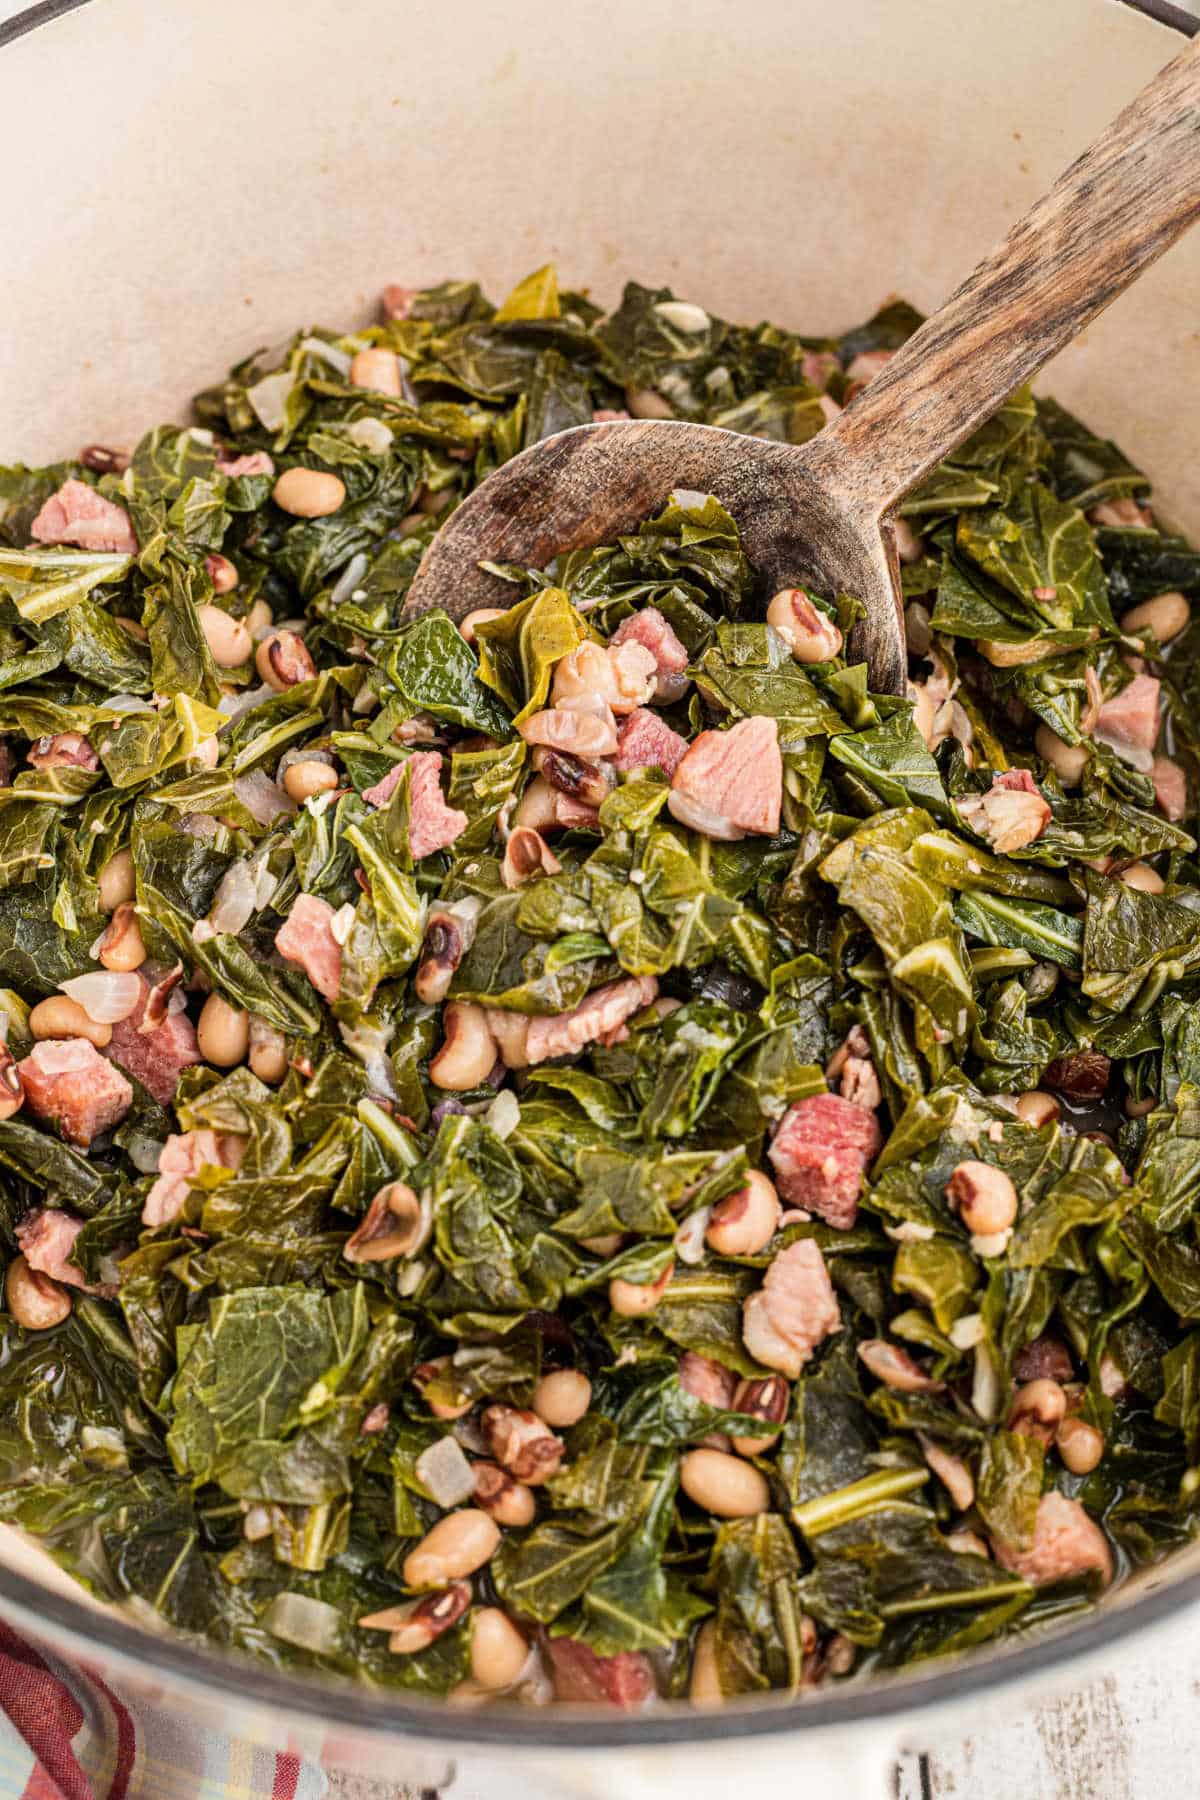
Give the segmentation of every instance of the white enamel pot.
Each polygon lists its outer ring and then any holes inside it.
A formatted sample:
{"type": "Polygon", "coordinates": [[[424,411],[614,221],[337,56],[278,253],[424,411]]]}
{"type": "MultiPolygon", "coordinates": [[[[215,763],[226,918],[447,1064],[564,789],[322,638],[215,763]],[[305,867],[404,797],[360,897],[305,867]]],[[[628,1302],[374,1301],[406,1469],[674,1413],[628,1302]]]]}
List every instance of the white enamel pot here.
{"type": "MultiPolygon", "coordinates": [[[[625,275],[670,285],[726,316],[832,331],[862,319],[892,290],[932,308],[1147,78],[1174,53],[1190,21],[1165,0],[742,0],[559,0],[138,0],[46,0],[0,29],[0,165],[6,177],[4,281],[0,291],[0,461],[56,459],[87,442],[127,443],[158,418],[184,417],[188,396],[253,347],[281,341],[299,321],[346,326],[369,318],[381,287],[475,274],[493,295],[551,257],[566,280],[612,302],[625,275]]],[[[233,1664],[83,1601],[39,1555],[8,1534],[0,1550],[0,1615],[65,1657],[95,1665],[126,1691],[263,1743],[420,1787],[455,1777],[450,1799],[723,1794],[885,1795],[893,1755],[1087,1674],[1125,1636],[1149,1630],[1200,1596],[1200,1558],[1185,1554],[1116,1593],[1100,1611],[1055,1634],[889,1680],[696,1713],[681,1707],[636,1717],[561,1709],[462,1711],[233,1664]]],[[[1193,428],[1200,408],[1200,232],[1184,240],[1050,368],[1041,384],[1121,444],[1154,478],[1166,516],[1200,535],[1200,467],[1193,428]]]]}

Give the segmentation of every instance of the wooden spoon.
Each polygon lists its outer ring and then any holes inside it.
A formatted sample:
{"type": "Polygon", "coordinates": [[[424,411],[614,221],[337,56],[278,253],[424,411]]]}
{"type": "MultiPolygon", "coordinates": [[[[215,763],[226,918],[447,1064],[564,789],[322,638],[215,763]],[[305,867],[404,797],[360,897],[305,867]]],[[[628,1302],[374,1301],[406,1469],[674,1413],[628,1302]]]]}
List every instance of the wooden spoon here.
{"type": "Polygon", "coordinates": [[[848,654],[867,663],[875,691],[903,692],[906,660],[898,564],[889,513],[911,489],[1153,262],[1200,215],[1200,37],[1161,71],[840,415],[814,438],[798,447],[677,420],[619,421],[570,428],[527,449],[494,472],[458,507],[427,548],[406,603],[406,617],[440,606],[458,621],[475,608],[512,604],[513,587],[479,568],[482,559],[541,568],[559,551],[608,542],[659,508],[673,489],[712,492],[732,512],[767,594],[802,582],[825,596],[848,591],[864,601],[868,614],[851,636],[848,654]]]}

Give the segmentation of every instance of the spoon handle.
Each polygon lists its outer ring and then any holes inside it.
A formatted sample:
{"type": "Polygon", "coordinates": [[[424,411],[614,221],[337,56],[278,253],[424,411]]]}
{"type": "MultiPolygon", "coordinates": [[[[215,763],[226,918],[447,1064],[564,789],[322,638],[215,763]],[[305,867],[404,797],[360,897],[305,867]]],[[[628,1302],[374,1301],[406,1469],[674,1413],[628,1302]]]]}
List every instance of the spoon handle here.
{"type": "Polygon", "coordinates": [[[916,332],[811,447],[829,458],[828,473],[857,511],[878,517],[913,487],[1160,255],[1200,214],[1200,36],[1158,73],[932,317],[916,332]]]}

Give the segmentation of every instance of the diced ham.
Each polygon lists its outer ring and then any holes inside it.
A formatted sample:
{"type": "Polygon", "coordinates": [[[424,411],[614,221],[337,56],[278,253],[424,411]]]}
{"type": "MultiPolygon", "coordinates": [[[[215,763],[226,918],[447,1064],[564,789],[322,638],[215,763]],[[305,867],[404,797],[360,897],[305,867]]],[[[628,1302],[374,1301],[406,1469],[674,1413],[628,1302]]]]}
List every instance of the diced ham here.
{"type": "Polygon", "coordinates": [[[1180,764],[1165,756],[1154,756],[1150,772],[1154,787],[1157,805],[1169,821],[1178,822],[1187,816],[1188,809],[1187,779],[1180,764]]]}
{"type": "Polygon", "coordinates": [[[1074,1365],[1069,1352],[1062,1341],[1050,1335],[1042,1335],[1018,1351],[1013,1361],[1013,1375],[1018,1382],[1025,1383],[1044,1378],[1061,1383],[1074,1381],[1074,1365]]]}
{"type": "Polygon", "coordinates": [[[399,784],[405,769],[410,771],[409,802],[409,848],[415,860],[452,845],[469,823],[467,813],[446,806],[440,785],[441,754],[434,752],[419,752],[393,767],[372,788],[365,790],[362,797],[371,806],[381,808],[387,805],[399,784]]]}
{"type": "Polygon", "coordinates": [[[623,721],[619,733],[616,761],[619,771],[626,772],[642,767],[658,767],[672,777],[688,751],[688,742],[653,711],[639,707],[623,721]]]}
{"type": "Polygon", "coordinates": [[[665,617],[655,607],[645,607],[620,623],[610,641],[610,647],[632,642],[642,645],[654,657],[657,673],[656,691],[660,700],[677,700],[686,688],[685,674],[689,661],[688,652],[665,617]]]}
{"type": "Polygon", "coordinates": [[[68,479],[42,506],[30,527],[32,538],[40,543],[54,545],[68,544],[91,551],[137,553],[138,545],[129,516],[123,508],[99,494],[95,488],[75,479],[68,479]]]}
{"type": "Polygon", "coordinates": [[[262,450],[227,458],[217,457],[215,466],[218,473],[230,479],[273,474],[275,466],[270,455],[262,450]]]}
{"type": "Polygon", "coordinates": [[[143,1207],[142,1223],[152,1230],[173,1221],[182,1209],[193,1178],[205,1165],[235,1169],[240,1163],[245,1147],[245,1138],[239,1135],[219,1134],[208,1127],[168,1136],[160,1153],[157,1178],[148,1193],[143,1207]]]}
{"type": "Polygon", "coordinates": [[[410,789],[409,847],[415,861],[449,847],[466,828],[469,822],[466,812],[446,806],[439,780],[442,758],[438,752],[421,752],[409,757],[410,789]]]}
{"type": "Polygon", "coordinates": [[[743,1340],[752,1357],[795,1380],[819,1343],[841,1328],[840,1311],[821,1250],[812,1239],[801,1239],[779,1252],[768,1267],[762,1287],[748,1297],[743,1306],[743,1340]]]}
{"type": "Polygon", "coordinates": [[[1087,510],[1087,518],[1096,526],[1117,529],[1152,529],[1154,520],[1149,509],[1141,506],[1131,497],[1126,496],[1113,500],[1104,501],[1087,510]]]}
{"type": "Polygon", "coordinates": [[[849,382],[867,385],[890,361],[896,352],[881,348],[880,350],[860,352],[852,359],[845,372],[849,382]]]}
{"type": "Polygon", "coordinates": [[[957,801],[957,810],[966,824],[989,842],[998,853],[1005,854],[1026,847],[1040,837],[1051,819],[1051,808],[1041,794],[1029,770],[1013,769],[992,776],[991,789],[986,794],[965,796],[957,801]]]}
{"type": "Polygon", "coordinates": [[[871,1113],[882,1103],[882,1090],[875,1068],[868,1039],[862,1027],[855,1024],[825,1070],[829,1082],[837,1081],[839,1094],[851,1104],[871,1113]]]}
{"type": "Polygon", "coordinates": [[[632,415],[625,409],[598,408],[593,410],[592,417],[594,423],[603,423],[629,419],[632,415]]]}
{"type": "Polygon", "coordinates": [[[303,891],[294,902],[288,917],[275,936],[275,947],[283,958],[302,969],[316,990],[331,1004],[337,999],[340,988],[342,951],[332,929],[334,910],[327,902],[303,891]]]}
{"type": "Polygon", "coordinates": [[[98,1053],[87,1038],[38,1041],[29,1055],[18,1064],[27,1104],[37,1118],[56,1124],[64,1139],[86,1149],[96,1137],[123,1119],[133,1100],[133,1090],[125,1077],[98,1053]]]}
{"type": "Polygon", "coordinates": [[[599,808],[560,791],[556,791],[554,799],[555,819],[558,825],[564,828],[578,828],[597,825],[599,818],[599,808]]]}
{"type": "Polygon", "coordinates": [[[629,977],[606,985],[592,992],[575,1009],[558,1015],[530,1018],[525,1050],[526,1061],[530,1066],[564,1054],[573,1054],[616,1031],[631,1016],[656,998],[658,983],[655,977],[629,977]]]}
{"type": "Polygon", "coordinates": [[[152,1023],[159,1009],[156,1004],[147,1022],[147,1005],[155,991],[149,980],[139,973],[142,989],[137,1004],[127,1017],[113,1025],[111,1040],[104,1053],[144,1086],[162,1106],[173,1103],[181,1070],[201,1061],[194,1028],[185,1011],[167,1012],[157,1024],[152,1023]]]}
{"type": "Polygon", "coordinates": [[[874,1114],[837,1095],[825,1094],[808,1097],[790,1106],[768,1150],[781,1196],[791,1204],[814,1213],[839,1230],[853,1227],[864,1170],[881,1148],[881,1132],[874,1114]]]}
{"type": "Polygon", "coordinates": [[[382,307],[384,315],[388,320],[408,318],[413,301],[421,290],[397,284],[389,284],[382,292],[382,307]]]}
{"type": "Polygon", "coordinates": [[[679,821],[710,837],[732,842],[751,834],[774,836],[779,832],[782,791],[782,760],[779,748],[777,723],[774,718],[755,716],[743,720],[726,730],[701,732],[675,769],[668,806],[679,821]]]}
{"type": "Polygon", "coordinates": [[[38,738],[29,751],[27,759],[32,766],[40,770],[72,766],[95,772],[100,766],[99,758],[86,736],[74,731],[38,738]]]}
{"type": "Polygon", "coordinates": [[[824,389],[828,384],[830,377],[841,368],[836,353],[829,351],[809,350],[804,350],[801,367],[803,378],[817,388],[824,389]]]}
{"type": "Polygon", "coordinates": [[[1139,672],[1126,686],[1101,706],[1093,733],[1095,739],[1111,748],[1119,756],[1145,772],[1150,772],[1159,729],[1160,680],[1139,672]]]}
{"type": "Polygon", "coordinates": [[[1013,1552],[1000,1541],[994,1541],[995,1556],[1002,1566],[1038,1586],[1046,1585],[1097,1569],[1106,1583],[1111,1580],[1113,1569],[1111,1550],[1103,1532],[1079,1502],[1052,1490],[1041,1497],[1037,1512],[1033,1543],[1027,1551],[1013,1552]]]}
{"type": "Polygon", "coordinates": [[[565,1637],[553,1637],[546,1640],[556,1700],[567,1702],[607,1704],[628,1710],[641,1706],[655,1694],[656,1688],[652,1666],[644,1653],[624,1651],[610,1657],[601,1657],[582,1641],[565,1637]]]}
{"type": "Polygon", "coordinates": [[[57,1209],[45,1208],[30,1212],[17,1224],[15,1234],[19,1248],[31,1269],[65,1285],[87,1290],[89,1286],[81,1270],[70,1260],[75,1242],[85,1223],[69,1213],[57,1209]]]}
{"type": "Polygon", "coordinates": [[[1106,1091],[1111,1073],[1111,1060],[1104,1054],[1093,1049],[1081,1049],[1066,1056],[1056,1058],[1045,1068],[1042,1078],[1044,1086],[1075,1100],[1099,1099],[1106,1091]]]}
{"type": "Polygon", "coordinates": [[[734,1375],[721,1364],[697,1352],[686,1351],[680,1359],[678,1369],[679,1382],[686,1392],[715,1409],[726,1410],[731,1407],[736,1383],[734,1375]]]}

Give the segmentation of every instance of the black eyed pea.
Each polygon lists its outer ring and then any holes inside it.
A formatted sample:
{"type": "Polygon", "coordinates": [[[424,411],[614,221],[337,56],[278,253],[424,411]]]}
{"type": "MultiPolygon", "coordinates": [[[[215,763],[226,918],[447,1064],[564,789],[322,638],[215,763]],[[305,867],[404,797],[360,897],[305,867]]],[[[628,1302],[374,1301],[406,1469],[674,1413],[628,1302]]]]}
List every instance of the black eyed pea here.
{"type": "Polygon", "coordinates": [[[685,1493],[703,1510],[718,1518],[748,1517],[770,1510],[770,1488],[765,1476],[750,1463],[737,1456],[716,1450],[703,1448],[687,1452],[680,1460],[680,1483],[685,1493]]]}
{"type": "Polygon", "coordinates": [[[1164,892],[1166,884],[1161,875],[1148,864],[1140,861],[1130,865],[1121,872],[1119,878],[1124,884],[1139,891],[1151,894],[1160,894],[1164,892]]]}
{"type": "Polygon", "coordinates": [[[1060,1424],[1055,1435],[1055,1443],[1061,1459],[1071,1473],[1079,1475],[1087,1474],[1094,1470],[1104,1455],[1105,1439],[1101,1431],[1081,1418],[1068,1415],[1060,1424]]]}
{"type": "Polygon", "coordinates": [[[303,640],[297,633],[287,630],[273,631],[259,642],[255,655],[255,667],[262,681],[277,692],[284,692],[298,683],[314,678],[316,670],[312,657],[303,640]]]}
{"type": "Polygon", "coordinates": [[[4,1042],[0,1039],[0,1121],[14,1116],[21,1108],[24,1100],[24,1086],[19,1066],[4,1042]]]}
{"type": "Polygon", "coordinates": [[[958,1211],[964,1225],[974,1237],[987,1238],[1008,1230],[1015,1222],[1018,1210],[1018,1197],[1012,1180],[1004,1171],[980,1161],[967,1160],[957,1166],[946,1185],[945,1192],[951,1206],[958,1211]]]}
{"type": "Polygon", "coordinates": [[[31,1269],[23,1255],[18,1255],[9,1264],[5,1279],[5,1299],[9,1313],[18,1324],[28,1330],[45,1330],[63,1322],[72,1311],[72,1299],[68,1289],[41,1273],[31,1269]]]}
{"type": "Polygon", "coordinates": [[[527,1640],[502,1610],[494,1606],[476,1609],[472,1619],[471,1653],[471,1672],[475,1681],[488,1692],[499,1692],[511,1687],[518,1679],[528,1659],[529,1647],[527,1640]]]}
{"type": "Polygon", "coordinates": [[[400,397],[402,390],[399,360],[395,353],[387,348],[374,347],[356,353],[351,362],[349,375],[351,386],[381,392],[393,397],[400,397]]]}
{"type": "Polygon", "coordinates": [[[564,1368],[544,1375],[536,1385],[531,1403],[533,1411],[548,1425],[555,1429],[573,1426],[586,1415],[590,1406],[592,1394],[592,1383],[582,1371],[564,1368]]]}
{"type": "Polygon", "coordinates": [[[248,1061],[251,1071],[260,1081],[273,1086],[282,1081],[289,1068],[289,1049],[286,1037],[261,1016],[251,1014],[249,1021],[248,1061]]]}
{"type": "Polygon", "coordinates": [[[707,1620],[699,1629],[693,1646],[692,1661],[689,1678],[689,1698],[696,1706],[715,1706],[723,1704],[725,1696],[720,1684],[718,1662],[716,1652],[716,1626],[714,1620],[707,1620]]]}
{"type": "Polygon", "coordinates": [[[471,611],[459,622],[459,631],[467,643],[473,645],[477,642],[476,629],[479,625],[504,616],[504,609],[496,608],[479,608],[471,611]]]}
{"type": "Polygon", "coordinates": [[[1024,1122],[1038,1129],[1056,1121],[1060,1117],[1061,1109],[1059,1102],[1053,1095],[1040,1090],[1030,1090],[1021,1094],[1016,1100],[1016,1116],[1024,1122]]]}
{"type": "Polygon", "coordinates": [[[522,1529],[532,1523],[536,1513],[536,1499],[531,1488],[497,1463],[482,1459],[473,1465],[475,1480],[475,1501],[501,1526],[522,1529]]]}
{"type": "Polygon", "coordinates": [[[1037,753],[1056,772],[1063,787],[1068,788],[1078,786],[1084,768],[1089,759],[1089,751],[1083,746],[1069,745],[1047,726],[1042,724],[1037,727],[1034,740],[1037,753]]]}
{"type": "Polygon", "coordinates": [[[637,1284],[622,1278],[615,1278],[610,1281],[608,1289],[609,1304],[613,1311],[622,1317],[639,1317],[653,1311],[660,1302],[670,1281],[674,1266],[672,1263],[657,1280],[648,1284],[637,1284]]]}
{"type": "Polygon", "coordinates": [[[239,580],[238,570],[231,560],[218,553],[212,553],[205,557],[205,566],[215,593],[221,595],[230,592],[238,586],[239,580]]]}
{"type": "Polygon", "coordinates": [[[285,771],[282,780],[282,786],[289,797],[299,805],[316,795],[333,791],[338,785],[338,774],[328,763],[313,759],[293,762],[285,771]]]}
{"type": "Polygon", "coordinates": [[[116,972],[130,972],[136,970],[145,962],[147,954],[133,902],[124,901],[114,909],[110,922],[96,948],[97,958],[104,968],[116,972]]]}
{"type": "Polygon", "coordinates": [[[1047,1377],[1039,1377],[1021,1386],[1013,1397],[1007,1421],[1009,1431],[1019,1435],[1031,1435],[1048,1447],[1065,1418],[1067,1409],[1067,1396],[1061,1384],[1047,1377]]]}
{"type": "Polygon", "coordinates": [[[122,849],[109,859],[100,872],[98,879],[100,909],[111,913],[122,903],[133,900],[136,891],[133,859],[130,850],[122,849]]]}
{"type": "Polygon", "coordinates": [[[758,1254],[771,1240],[777,1228],[781,1209],[774,1183],[762,1172],[754,1169],[748,1175],[744,1187],[715,1204],[705,1236],[708,1245],[720,1255],[749,1256],[758,1254]]]}
{"type": "Polygon", "coordinates": [[[469,1507],[448,1514],[437,1522],[403,1562],[403,1579],[412,1588],[443,1587],[452,1581],[466,1577],[489,1561],[500,1542],[500,1529],[485,1511],[469,1507]]]}
{"type": "Polygon", "coordinates": [[[817,607],[803,588],[789,588],[778,591],[769,603],[766,615],[767,623],[777,630],[791,650],[794,659],[800,663],[811,664],[827,662],[839,653],[843,644],[843,634],[834,621],[817,607]]]}
{"type": "Polygon", "coordinates": [[[244,623],[235,619],[221,608],[210,604],[203,604],[196,608],[197,617],[214,661],[221,668],[237,668],[247,661],[254,649],[251,634],[244,623]]]}
{"type": "Polygon", "coordinates": [[[295,467],[283,472],[277,479],[272,489],[272,499],[281,510],[297,517],[312,519],[327,516],[338,511],[345,499],[346,489],[340,478],[330,473],[301,467],[295,467]]]}
{"type": "Polygon", "coordinates": [[[1129,609],[1122,617],[1120,623],[1122,632],[1133,634],[1148,631],[1158,643],[1168,642],[1184,630],[1190,621],[1190,604],[1182,592],[1172,590],[1163,592],[1129,609]]]}
{"type": "Polygon", "coordinates": [[[429,1064],[429,1079],[436,1086],[446,1091],[462,1092],[475,1088],[484,1081],[496,1062],[498,1052],[488,1021],[486,1009],[474,1003],[454,1001],[446,1005],[443,1015],[444,1042],[429,1064]]]}
{"type": "Polygon", "coordinates": [[[34,1040],[85,1038],[98,1049],[104,1049],[111,1041],[112,1029],[110,1025],[95,1022],[79,1004],[64,994],[51,996],[37,1004],[29,1014],[29,1030],[34,1040]]]}
{"type": "Polygon", "coordinates": [[[212,993],[206,999],[197,1024],[197,1044],[203,1058],[214,1067],[232,1068],[244,1062],[249,1048],[250,1022],[248,1013],[231,1005],[220,994],[212,993]]]}

